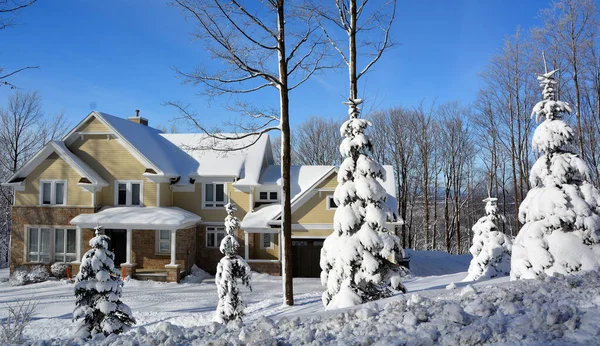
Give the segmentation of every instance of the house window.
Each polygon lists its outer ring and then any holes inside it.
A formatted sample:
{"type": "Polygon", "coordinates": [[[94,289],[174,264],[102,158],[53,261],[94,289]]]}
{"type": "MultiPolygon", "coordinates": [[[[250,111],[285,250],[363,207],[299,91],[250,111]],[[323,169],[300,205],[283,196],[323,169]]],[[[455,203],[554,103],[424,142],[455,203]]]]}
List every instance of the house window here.
{"type": "Polygon", "coordinates": [[[278,199],[278,192],[274,191],[269,192],[267,191],[261,191],[263,192],[259,192],[259,201],[277,201],[278,199]]]}
{"type": "Polygon", "coordinates": [[[65,205],[66,197],[66,181],[40,181],[40,205],[65,205]]]}
{"type": "Polygon", "coordinates": [[[208,183],[204,185],[204,199],[203,208],[222,208],[226,205],[225,196],[226,196],[225,191],[225,183],[208,183]]]}
{"type": "Polygon", "coordinates": [[[225,236],[225,228],[223,227],[214,227],[208,226],[210,227],[206,227],[206,247],[219,247],[222,240],[225,236]]]}
{"type": "Polygon", "coordinates": [[[27,262],[35,262],[50,263],[50,234],[51,228],[28,228],[28,237],[27,262]]]}
{"type": "Polygon", "coordinates": [[[59,262],[73,262],[76,258],[76,229],[54,229],[55,236],[54,237],[55,241],[54,252],[54,261],[59,262]]]}
{"type": "Polygon", "coordinates": [[[274,247],[274,234],[270,233],[261,233],[260,239],[261,249],[273,249],[274,247]]]}
{"type": "Polygon", "coordinates": [[[328,210],[337,209],[337,204],[336,204],[333,196],[327,196],[327,208],[328,210]]]}
{"type": "Polygon", "coordinates": [[[143,183],[140,181],[115,181],[115,206],[141,206],[143,199],[143,183]]]}
{"type": "Polygon", "coordinates": [[[171,245],[170,236],[171,231],[169,230],[161,230],[157,232],[159,233],[158,237],[158,252],[161,253],[170,253],[170,249],[171,245]]]}

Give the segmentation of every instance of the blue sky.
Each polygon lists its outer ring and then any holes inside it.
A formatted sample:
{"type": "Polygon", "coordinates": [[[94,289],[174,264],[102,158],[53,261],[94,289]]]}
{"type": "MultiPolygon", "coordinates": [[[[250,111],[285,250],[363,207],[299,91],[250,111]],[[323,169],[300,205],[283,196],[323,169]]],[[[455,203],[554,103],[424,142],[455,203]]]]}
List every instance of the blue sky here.
{"type": "MultiPolygon", "coordinates": [[[[0,64],[9,70],[28,65],[39,65],[41,69],[22,72],[10,80],[22,90],[38,90],[42,96],[45,113],[53,114],[63,111],[74,125],[94,109],[123,117],[132,116],[136,108],[154,125],[168,125],[178,115],[174,109],[161,105],[166,101],[180,101],[192,104],[208,127],[233,116],[222,107],[228,100],[224,98],[209,101],[199,94],[200,90],[188,85],[182,85],[174,71],[175,67],[190,71],[200,62],[210,67],[212,62],[200,43],[189,36],[195,27],[186,21],[178,10],[159,0],[113,0],[109,1],[69,0],[53,1],[41,0],[18,17],[19,25],[0,32],[0,64]]],[[[389,51],[362,81],[358,92],[367,100],[366,109],[391,107],[397,105],[412,106],[422,102],[459,100],[466,103],[473,101],[480,85],[477,73],[484,69],[492,55],[500,49],[506,36],[514,33],[518,24],[525,30],[539,24],[538,10],[549,5],[549,1],[497,0],[443,0],[399,1],[393,37],[400,45],[389,51]]],[[[346,70],[328,72],[317,76],[291,94],[291,120],[293,125],[312,115],[337,118],[347,112],[342,104],[347,94],[346,70]]],[[[258,103],[278,105],[277,95],[272,92],[258,95],[258,103]]],[[[0,107],[5,107],[10,90],[4,86],[0,90],[0,107]]],[[[179,125],[179,130],[185,130],[185,125],[179,125]]]]}

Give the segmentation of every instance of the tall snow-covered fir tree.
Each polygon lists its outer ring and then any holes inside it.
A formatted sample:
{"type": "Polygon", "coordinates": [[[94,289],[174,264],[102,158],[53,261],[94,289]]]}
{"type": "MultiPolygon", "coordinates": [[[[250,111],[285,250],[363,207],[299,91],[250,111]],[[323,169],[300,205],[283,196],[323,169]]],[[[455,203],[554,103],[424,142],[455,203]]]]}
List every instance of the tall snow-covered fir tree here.
{"type": "Polygon", "coordinates": [[[322,269],[321,280],[326,289],[321,297],[326,309],[342,308],[390,296],[393,290],[406,292],[401,280],[402,272],[397,265],[389,260],[395,256],[404,257],[399,238],[385,228],[386,222],[393,214],[386,204],[387,193],[378,180],[386,180],[386,172],[381,165],[369,157],[368,153],[371,149],[371,142],[364,132],[370,124],[367,120],[359,118],[361,99],[351,99],[349,103],[349,120],[345,121],[340,130],[341,134],[345,138],[340,146],[340,151],[344,159],[339,169],[337,178],[338,184],[334,193],[334,198],[337,206],[334,217],[334,232],[325,239],[321,254],[320,265],[322,269]]]}
{"type": "Polygon", "coordinates": [[[220,323],[226,323],[232,320],[241,319],[244,315],[245,304],[241,298],[238,286],[238,279],[251,290],[250,279],[251,270],[247,263],[237,253],[239,245],[235,237],[235,232],[240,228],[240,222],[238,218],[234,216],[236,209],[233,204],[229,203],[226,206],[227,215],[225,219],[225,224],[226,234],[220,245],[220,250],[225,256],[218,262],[215,281],[217,286],[219,300],[216,313],[215,320],[220,323]]]}
{"type": "Polygon", "coordinates": [[[510,274],[512,242],[510,238],[498,229],[498,222],[503,221],[503,217],[498,214],[497,199],[490,197],[483,200],[486,204],[485,209],[486,215],[480,218],[472,228],[474,233],[472,246],[470,247],[470,251],[473,256],[468,271],[468,276],[462,281],[472,281],[500,276],[505,276],[510,274]]]}
{"type": "Polygon", "coordinates": [[[573,151],[572,144],[574,137],[572,128],[562,120],[562,115],[571,111],[569,104],[556,99],[555,88],[557,83],[554,76],[556,70],[539,75],[538,79],[543,90],[543,99],[534,106],[532,117],[536,116],[537,121],[544,120],[535,131],[532,142],[534,149],[544,153],[531,168],[530,183],[532,187],[519,209],[519,219],[524,224],[514,242],[511,265],[511,279],[528,279],[557,273],[566,274],[600,267],[600,207],[600,193],[589,181],[589,169],[586,163],[573,151]]]}
{"type": "Polygon", "coordinates": [[[119,334],[128,330],[135,322],[129,307],[120,300],[123,282],[118,271],[114,266],[114,254],[108,250],[108,237],[99,233],[102,227],[98,226],[94,237],[88,242],[91,248],[83,257],[78,275],[76,276],[75,285],[76,307],[73,313],[73,319],[76,324],[75,337],[90,338],[97,334],[102,333],[106,336],[110,334],[119,334]]]}

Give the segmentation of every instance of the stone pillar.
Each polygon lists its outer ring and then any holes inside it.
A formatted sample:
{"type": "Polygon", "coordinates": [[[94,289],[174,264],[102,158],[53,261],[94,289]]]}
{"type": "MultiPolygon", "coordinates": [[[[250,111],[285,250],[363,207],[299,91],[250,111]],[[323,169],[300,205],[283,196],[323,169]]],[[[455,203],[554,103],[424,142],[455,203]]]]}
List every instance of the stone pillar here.
{"type": "Polygon", "coordinates": [[[167,282],[172,282],[179,283],[180,277],[180,265],[176,264],[174,265],[168,264],[170,265],[164,265],[167,270],[167,282]]]}
{"type": "Polygon", "coordinates": [[[136,271],[137,264],[133,263],[122,263],[120,267],[121,267],[122,272],[126,278],[127,277],[134,278],[136,271]]]}
{"type": "Polygon", "coordinates": [[[80,267],[81,264],[78,262],[73,262],[71,263],[70,274],[72,279],[75,279],[76,275],[79,273],[80,267]]]}

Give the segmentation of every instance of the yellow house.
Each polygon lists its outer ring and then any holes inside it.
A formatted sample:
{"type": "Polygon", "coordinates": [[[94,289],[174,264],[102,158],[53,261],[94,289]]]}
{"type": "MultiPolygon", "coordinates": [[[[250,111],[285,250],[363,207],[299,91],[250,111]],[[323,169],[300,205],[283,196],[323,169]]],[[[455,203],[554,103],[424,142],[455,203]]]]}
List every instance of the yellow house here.
{"type": "MultiPolygon", "coordinates": [[[[269,136],[250,136],[234,141],[221,141],[202,134],[166,134],[149,126],[147,120],[138,116],[125,119],[99,112],[92,112],[68,133],[62,140],[49,143],[2,185],[14,188],[10,262],[11,273],[17,266],[61,262],[71,263],[72,272],[77,273],[82,255],[87,249],[95,226],[100,225],[111,240],[109,246],[115,255],[115,262],[126,274],[143,279],[155,279],[178,282],[181,272],[188,272],[193,264],[213,274],[217,263],[222,256],[218,248],[224,234],[225,205],[230,202],[235,204],[242,228],[236,236],[241,245],[240,252],[254,270],[279,275],[281,271],[281,182],[280,166],[275,166],[269,136]],[[248,147],[242,150],[230,151],[235,147],[248,147]]],[[[336,207],[333,195],[337,182],[337,169],[333,166],[293,166],[292,171],[292,243],[294,276],[318,276],[320,249],[324,240],[333,230],[333,218],[336,207]]],[[[388,192],[388,205],[395,211],[396,205],[393,170],[385,166],[389,178],[383,184],[388,192]]]]}

